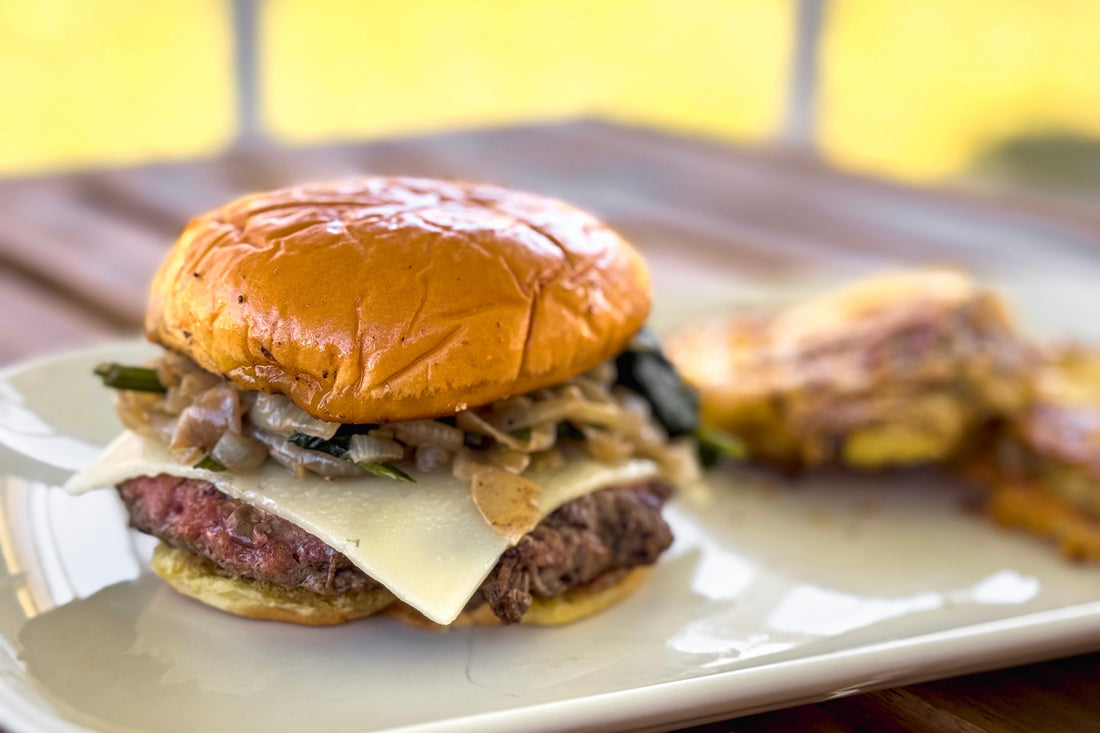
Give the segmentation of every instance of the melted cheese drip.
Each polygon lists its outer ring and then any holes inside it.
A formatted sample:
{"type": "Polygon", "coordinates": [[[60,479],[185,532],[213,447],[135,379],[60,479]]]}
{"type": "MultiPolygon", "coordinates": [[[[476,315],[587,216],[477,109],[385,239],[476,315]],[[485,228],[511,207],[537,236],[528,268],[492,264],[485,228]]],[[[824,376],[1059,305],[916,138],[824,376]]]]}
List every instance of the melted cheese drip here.
{"type": "MultiPolygon", "coordinates": [[[[295,523],[347,556],[352,563],[433,621],[446,625],[455,619],[510,544],[483,519],[472,499],[469,485],[443,473],[426,474],[410,471],[417,483],[408,484],[373,478],[327,480],[312,473],[300,480],[271,460],[254,473],[237,475],[176,464],[166,446],[128,431],[114,440],[92,466],[73,476],[64,487],[73,494],[116,485],[130,478],[165,474],[208,481],[225,493],[295,523]]],[[[541,485],[539,504],[541,519],[568,501],[603,488],[651,479],[659,474],[655,462],[636,458],[613,466],[579,457],[553,472],[527,474],[541,485]]]]}

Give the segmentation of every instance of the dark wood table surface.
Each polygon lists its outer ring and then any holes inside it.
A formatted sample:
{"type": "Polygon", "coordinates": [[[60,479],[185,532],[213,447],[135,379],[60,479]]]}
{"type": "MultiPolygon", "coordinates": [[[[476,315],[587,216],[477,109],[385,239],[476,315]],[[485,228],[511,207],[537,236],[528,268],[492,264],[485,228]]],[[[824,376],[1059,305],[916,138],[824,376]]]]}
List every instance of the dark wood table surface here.
{"type": "MultiPolygon", "coordinates": [[[[1045,255],[1056,249],[1100,258],[1100,208],[1009,193],[983,196],[908,188],[836,172],[804,156],[776,151],[748,151],[715,143],[592,121],[570,123],[497,129],[361,144],[287,150],[260,144],[239,147],[215,159],[0,182],[0,311],[3,315],[0,365],[138,332],[150,276],[187,219],[244,192],[298,182],[368,173],[419,175],[487,180],[558,196],[594,211],[633,241],[649,259],[657,281],[725,271],[744,277],[797,276],[832,268],[934,262],[983,268],[991,258],[1009,258],[1041,268],[1045,255]]],[[[1100,729],[1100,654],[873,692],[699,727],[694,731],[1084,731],[1100,729]]]]}

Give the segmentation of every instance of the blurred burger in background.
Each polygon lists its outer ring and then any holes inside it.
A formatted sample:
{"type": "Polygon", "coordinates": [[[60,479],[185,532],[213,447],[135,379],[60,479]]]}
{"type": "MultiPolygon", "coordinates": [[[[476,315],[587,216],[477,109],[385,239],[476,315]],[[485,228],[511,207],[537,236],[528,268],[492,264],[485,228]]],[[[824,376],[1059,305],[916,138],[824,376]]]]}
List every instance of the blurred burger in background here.
{"type": "Polygon", "coordinates": [[[736,314],[687,327],[669,340],[669,354],[689,383],[699,390],[703,423],[739,434],[753,458],[790,468],[835,465],[867,470],[956,459],[991,423],[1028,405],[1035,359],[1033,349],[1019,336],[1002,300],[957,270],[918,269],[886,273],[863,279],[789,307],[764,313],[736,314]]]}

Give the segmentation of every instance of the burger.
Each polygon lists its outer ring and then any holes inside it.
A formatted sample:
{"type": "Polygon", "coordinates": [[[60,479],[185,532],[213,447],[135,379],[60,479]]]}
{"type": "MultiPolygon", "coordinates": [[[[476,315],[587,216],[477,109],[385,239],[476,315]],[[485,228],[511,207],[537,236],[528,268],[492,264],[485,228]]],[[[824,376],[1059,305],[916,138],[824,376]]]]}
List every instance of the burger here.
{"type": "Polygon", "coordinates": [[[1046,351],[1034,377],[1034,396],[1027,406],[1011,416],[965,460],[965,473],[987,490],[986,511],[1002,525],[1019,527],[1056,541],[1066,558],[1094,562],[1100,560],[1100,353],[1079,346],[1046,351]]]}
{"type": "Polygon", "coordinates": [[[559,201],[488,185],[404,178],[369,178],[348,182],[305,185],[245,197],[190,222],[153,279],[145,335],[165,352],[146,365],[102,364],[95,371],[117,394],[117,410],[126,428],[93,464],[67,482],[71,493],[115,485],[134,528],[160,539],[151,567],[172,588],[211,606],[242,616],[314,625],[335,624],[383,611],[431,629],[463,624],[562,623],[592,614],[627,594],[673,540],[660,512],[674,485],[696,476],[695,400],[643,326],[650,308],[648,272],[636,250],[595,218],[559,201]]]}
{"type": "Polygon", "coordinates": [[[791,468],[836,465],[858,469],[872,469],[951,460],[966,451],[971,441],[1000,417],[1020,410],[1029,400],[1034,360],[1031,347],[1020,337],[1002,301],[961,272],[944,269],[917,269],[874,275],[792,306],[768,312],[736,314],[685,329],[670,340],[668,354],[700,396],[703,423],[738,434],[753,458],[791,468]]]}

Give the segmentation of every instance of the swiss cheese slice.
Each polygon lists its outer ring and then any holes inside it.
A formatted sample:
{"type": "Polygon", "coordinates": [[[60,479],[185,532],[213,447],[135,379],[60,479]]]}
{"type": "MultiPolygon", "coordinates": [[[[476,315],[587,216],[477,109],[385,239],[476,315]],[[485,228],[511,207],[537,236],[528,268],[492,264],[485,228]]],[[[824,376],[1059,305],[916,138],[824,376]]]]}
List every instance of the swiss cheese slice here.
{"type": "MultiPolygon", "coordinates": [[[[226,494],[261,508],[302,527],[348,557],[362,571],[387,587],[394,595],[439,624],[447,624],[454,620],[508,547],[508,540],[496,532],[480,513],[471,496],[469,485],[443,473],[428,474],[409,471],[417,483],[401,483],[375,478],[327,480],[314,474],[298,479],[271,459],[254,473],[237,475],[176,464],[166,446],[128,431],[117,437],[91,466],[70,478],[65,487],[72,495],[114,485],[138,476],[165,474],[208,481],[226,494]]],[[[658,466],[652,460],[636,459],[613,465],[579,457],[553,472],[525,474],[540,484],[539,508],[541,519],[568,501],[603,488],[651,479],[658,475],[658,466]]]]}

